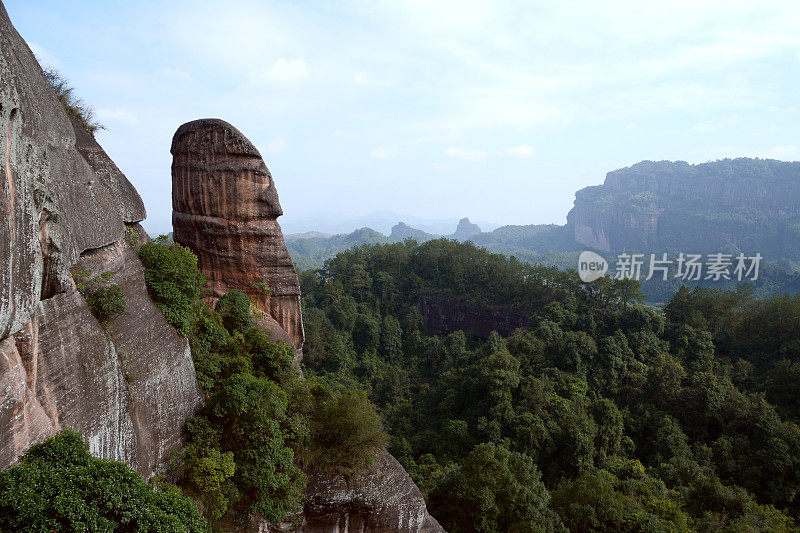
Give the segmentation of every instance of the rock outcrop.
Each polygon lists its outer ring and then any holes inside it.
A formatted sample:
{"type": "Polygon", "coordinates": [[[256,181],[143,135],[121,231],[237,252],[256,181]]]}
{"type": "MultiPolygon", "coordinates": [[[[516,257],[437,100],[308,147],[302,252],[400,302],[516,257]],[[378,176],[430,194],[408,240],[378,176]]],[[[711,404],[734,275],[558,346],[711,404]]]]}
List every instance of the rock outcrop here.
{"type": "MultiPolygon", "coordinates": [[[[258,151],[249,140],[232,125],[217,119],[201,119],[182,125],[173,137],[173,238],[197,254],[199,267],[207,277],[213,300],[234,289],[246,292],[263,313],[258,325],[268,330],[275,339],[293,343],[300,358],[303,339],[299,283],[277,219],[282,213],[273,179],[258,151]],[[267,284],[268,292],[259,289],[258,284],[267,284]]],[[[306,533],[434,533],[444,531],[428,513],[422,495],[399,463],[388,452],[382,451],[374,471],[349,482],[341,478],[312,475],[307,492],[307,500],[300,522],[305,523],[298,531],[306,533]]],[[[253,531],[284,531],[292,529],[290,523],[277,527],[266,524],[252,524],[253,531]]]]}
{"type": "Polygon", "coordinates": [[[199,268],[206,276],[214,299],[231,290],[240,290],[249,295],[264,314],[264,326],[277,332],[276,326],[289,334],[296,349],[301,350],[304,339],[298,278],[284,241],[281,229],[276,219],[282,212],[272,177],[258,151],[249,140],[230,124],[218,119],[201,119],[182,125],[174,135],[171,151],[173,155],[172,175],[173,187],[173,237],[175,241],[193,250],[198,257],[199,268]]]}
{"type": "Polygon", "coordinates": [[[125,461],[146,477],[162,469],[170,454],[181,446],[183,426],[202,401],[186,339],[176,334],[150,300],[144,281],[142,266],[131,244],[125,240],[126,232],[134,240],[147,238],[137,223],[146,216],[142,201],[130,183],[87,132],[75,125],[62,107],[31,51],[10,23],[4,7],[0,4],[0,141],[3,156],[0,189],[0,371],[0,468],[12,464],[30,445],[62,429],[71,428],[86,436],[94,455],[125,461]],[[95,277],[103,273],[124,292],[128,313],[101,325],[88,309],[71,276],[80,269],[95,277]]]}
{"type": "Polygon", "coordinates": [[[424,319],[427,332],[432,335],[445,335],[460,330],[474,335],[481,338],[487,338],[494,330],[504,337],[510,335],[515,329],[528,326],[528,317],[502,306],[479,306],[473,303],[449,296],[437,295],[421,296],[416,305],[424,319]]]}
{"type": "Polygon", "coordinates": [[[430,234],[422,230],[409,226],[403,222],[399,222],[394,226],[393,226],[389,237],[391,241],[401,242],[407,239],[411,239],[419,243],[427,242],[438,237],[437,235],[430,234]]]}
{"type": "Polygon", "coordinates": [[[482,233],[481,228],[476,224],[470,222],[469,218],[462,218],[459,222],[456,230],[450,238],[463,242],[482,233]]]}
{"type": "Polygon", "coordinates": [[[309,497],[305,505],[305,524],[297,533],[356,533],[369,532],[392,533],[443,533],[443,528],[427,512],[422,494],[396,459],[387,452],[383,452],[376,463],[374,472],[364,478],[348,482],[340,477],[334,478],[315,476],[310,479],[308,490],[309,497]]]}
{"type": "Polygon", "coordinates": [[[576,193],[575,203],[567,218],[569,227],[576,241],[586,246],[607,252],[636,251],[652,252],[675,251],[709,253],[728,248],[736,248],[748,254],[759,252],[767,258],[800,258],[800,163],[760,159],[738,158],[693,165],[684,162],[646,161],[608,173],[604,185],[584,188],[576,193]]]}

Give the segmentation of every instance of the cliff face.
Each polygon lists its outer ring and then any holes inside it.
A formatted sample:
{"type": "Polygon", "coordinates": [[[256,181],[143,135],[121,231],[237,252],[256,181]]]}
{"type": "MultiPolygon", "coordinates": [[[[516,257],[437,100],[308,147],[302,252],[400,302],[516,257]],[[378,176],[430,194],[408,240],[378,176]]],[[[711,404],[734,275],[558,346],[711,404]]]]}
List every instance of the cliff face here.
{"type": "Polygon", "coordinates": [[[0,468],[12,464],[30,445],[62,429],[71,428],[86,436],[94,455],[125,461],[146,476],[162,468],[170,453],[181,445],[181,432],[186,420],[202,402],[186,340],[175,333],[148,297],[140,263],[131,245],[125,240],[126,230],[139,239],[147,238],[137,223],[146,216],[137,192],[89,134],[72,124],[28,47],[13,27],[0,3],[0,143],[3,156],[0,189],[0,371],[0,468]],[[102,326],[90,312],[70,273],[85,269],[92,277],[108,271],[111,282],[122,287],[128,312],[102,326]]]}
{"type": "Polygon", "coordinates": [[[604,185],[585,188],[576,194],[575,204],[568,216],[568,224],[576,241],[586,246],[609,252],[628,250],[655,251],[679,250],[689,252],[712,252],[727,246],[734,246],[747,253],[759,252],[769,257],[797,257],[800,214],[800,163],[741,158],[696,165],[679,162],[644,162],[608,173],[604,185]]]}
{"type": "Polygon", "coordinates": [[[271,175],[259,153],[249,140],[230,124],[217,119],[203,119],[184,124],[177,131],[172,142],[173,222],[175,241],[193,250],[197,255],[200,269],[206,276],[215,299],[233,289],[247,293],[264,314],[263,325],[279,336],[281,329],[289,335],[295,348],[301,350],[304,339],[298,279],[276,218],[282,214],[277,194],[271,175]]]}
{"type": "MultiPolygon", "coordinates": [[[[304,338],[300,307],[300,291],[297,275],[286,248],[277,218],[282,214],[274,182],[261,156],[249,140],[230,124],[218,119],[202,119],[185,124],[178,129],[173,139],[173,232],[174,240],[197,253],[200,270],[206,274],[215,299],[234,289],[247,293],[264,314],[258,325],[270,331],[274,338],[294,344],[300,358],[304,338]],[[270,290],[267,294],[257,286],[263,282],[270,290]]],[[[426,533],[443,531],[434,519],[428,515],[422,495],[399,463],[384,450],[374,470],[359,478],[348,482],[341,478],[312,475],[299,531],[307,533],[426,533]]],[[[267,524],[252,524],[253,531],[284,531],[291,528],[289,524],[276,528],[267,524]]]]}
{"type": "Polygon", "coordinates": [[[432,335],[446,335],[458,330],[462,330],[482,338],[487,338],[493,330],[505,337],[509,335],[516,329],[527,325],[527,317],[503,307],[482,307],[454,298],[442,296],[427,296],[419,299],[417,306],[425,321],[426,330],[432,335]]]}

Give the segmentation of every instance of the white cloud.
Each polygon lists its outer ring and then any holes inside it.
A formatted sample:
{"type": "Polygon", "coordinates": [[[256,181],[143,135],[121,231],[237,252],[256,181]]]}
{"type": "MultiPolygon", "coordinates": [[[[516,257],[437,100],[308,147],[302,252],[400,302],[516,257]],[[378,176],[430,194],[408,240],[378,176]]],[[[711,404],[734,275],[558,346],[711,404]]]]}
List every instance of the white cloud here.
{"type": "Polygon", "coordinates": [[[128,110],[123,108],[111,109],[101,108],[96,111],[97,118],[101,122],[110,122],[108,123],[119,122],[134,125],[138,123],[139,119],[135,114],[128,110]]]}
{"type": "Polygon", "coordinates": [[[515,147],[509,148],[503,151],[505,155],[518,157],[523,158],[529,158],[534,156],[535,152],[534,148],[528,145],[521,145],[515,147]]]}
{"type": "Polygon", "coordinates": [[[279,58],[270,68],[260,73],[251,75],[251,79],[256,82],[262,82],[295,83],[307,79],[309,75],[307,63],[302,59],[294,59],[288,60],[285,58],[279,58]]]}
{"type": "Polygon", "coordinates": [[[380,159],[390,159],[396,157],[398,153],[396,149],[390,147],[380,146],[371,150],[370,155],[371,158],[380,159]]]}
{"type": "Polygon", "coordinates": [[[483,158],[487,155],[485,151],[481,150],[476,150],[452,147],[452,146],[447,148],[444,152],[446,156],[467,160],[479,160],[483,158]]]}
{"type": "Polygon", "coordinates": [[[286,139],[282,137],[269,142],[266,148],[265,153],[278,153],[283,151],[288,147],[286,139]]]}

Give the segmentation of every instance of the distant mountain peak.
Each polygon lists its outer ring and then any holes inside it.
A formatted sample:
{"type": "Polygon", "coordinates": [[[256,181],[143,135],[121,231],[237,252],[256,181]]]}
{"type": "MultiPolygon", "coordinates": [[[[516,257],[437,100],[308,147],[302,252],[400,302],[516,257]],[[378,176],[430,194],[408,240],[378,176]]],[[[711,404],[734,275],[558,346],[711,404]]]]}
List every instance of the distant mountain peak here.
{"type": "Polygon", "coordinates": [[[467,216],[459,221],[456,231],[451,237],[456,240],[463,241],[467,240],[483,232],[477,224],[471,223],[467,216]]]}
{"type": "Polygon", "coordinates": [[[436,238],[437,236],[426,232],[408,225],[401,221],[391,228],[390,239],[397,241],[402,241],[409,238],[416,240],[418,242],[424,242],[436,238]]]}

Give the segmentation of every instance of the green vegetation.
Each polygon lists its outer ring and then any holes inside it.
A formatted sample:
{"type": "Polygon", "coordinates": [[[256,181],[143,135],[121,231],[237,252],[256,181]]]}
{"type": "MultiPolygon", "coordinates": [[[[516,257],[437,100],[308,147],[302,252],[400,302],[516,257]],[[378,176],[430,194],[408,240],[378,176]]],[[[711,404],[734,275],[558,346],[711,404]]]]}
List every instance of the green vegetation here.
{"type": "Polygon", "coordinates": [[[106,322],[116,316],[126,313],[124,294],[120,286],[111,283],[112,275],[108,272],[104,272],[98,276],[92,277],[90,272],[86,270],[79,270],[72,275],[77,289],[84,298],[92,314],[102,323],[106,322]]]}
{"type": "Polygon", "coordinates": [[[582,284],[575,273],[522,263],[469,245],[439,239],[419,245],[411,242],[351,249],[328,261],[323,270],[301,273],[306,338],[305,375],[364,388],[377,406],[391,437],[390,451],[402,462],[428,499],[430,512],[450,531],[574,530],[578,531],[794,531],[800,514],[800,412],[797,406],[800,378],[800,296],[779,296],[756,301],[747,286],[729,292],[705,288],[681,289],[661,312],[643,305],[637,282],[604,279],[582,284]],[[415,302],[431,294],[466,301],[476,308],[510,310],[528,317],[527,326],[504,338],[494,333],[484,340],[459,331],[439,336],[429,335],[415,302]]]}
{"type": "Polygon", "coordinates": [[[145,484],[140,475],[122,463],[94,458],[79,435],[71,430],[66,430],[28,450],[17,465],[0,473],[0,530],[9,532],[70,531],[202,532],[207,530],[206,522],[192,501],[181,494],[175,487],[145,484]]]}
{"type": "Polygon", "coordinates": [[[374,461],[376,451],[389,444],[378,414],[363,391],[334,386],[316,381],[311,387],[310,444],[305,453],[305,458],[319,470],[351,477],[368,468],[374,461]]]}
{"type": "Polygon", "coordinates": [[[58,99],[68,114],[75,119],[77,123],[93,136],[99,130],[105,129],[105,126],[96,121],[93,108],[75,96],[74,89],[57,69],[51,67],[43,69],[47,80],[53,88],[58,99]]]}
{"type": "Polygon", "coordinates": [[[324,261],[345,250],[366,244],[389,243],[389,237],[369,228],[360,228],[349,234],[341,234],[329,236],[315,235],[311,236],[301,235],[287,235],[285,239],[287,247],[297,268],[301,270],[321,267],[324,261]]]}
{"type": "Polygon", "coordinates": [[[461,465],[453,466],[446,471],[430,496],[431,506],[437,510],[437,515],[447,526],[447,531],[454,533],[477,531],[564,531],[558,516],[548,506],[550,499],[547,489],[540,480],[541,474],[531,458],[521,453],[511,452],[502,446],[488,443],[476,446],[464,460],[461,465]]]}
{"type": "Polygon", "coordinates": [[[294,349],[282,342],[273,342],[265,331],[255,326],[251,313],[252,303],[244,292],[232,291],[220,298],[213,309],[200,299],[206,294],[203,275],[198,272],[196,257],[187,249],[164,238],[140,245],[139,255],[145,266],[145,279],[156,304],[170,322],[189,337],[198,380],[207,400],[200,413],[187,423],[190,443],[176,464],[181,487],[199,502],[212,526],[221,528],[244,523],[253,513],[275,524],[300,510],[308,473],[321,470],[334,475],[356,476],[372,463],[378,449],[387,442],[379,417],[362,392],[328,384],[322,380],[301,381],[293,363],[294,349]]]}
{"type": "Polygon", "coordinates": [[[205,276],[197,269],[197,258],[190,250],[162,236],[155,240],[142,244],[139,249],[139,256],[145,267],[145,280],[155,304],[164,315],[167,320],[183,334],[188,334],[202,309],[199,300],[205,293],[205,276]]]}

